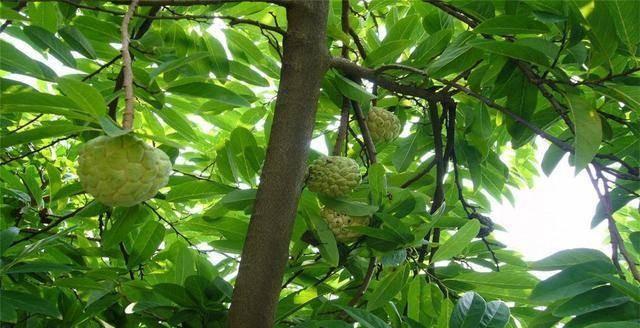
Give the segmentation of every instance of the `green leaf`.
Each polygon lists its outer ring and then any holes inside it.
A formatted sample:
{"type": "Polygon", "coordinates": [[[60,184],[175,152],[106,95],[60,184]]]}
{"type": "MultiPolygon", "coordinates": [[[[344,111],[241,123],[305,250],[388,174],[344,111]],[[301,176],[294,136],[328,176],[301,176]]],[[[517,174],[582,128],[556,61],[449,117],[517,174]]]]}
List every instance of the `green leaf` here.
{"type": "Polygon", "coordinates": [[[588,291],[584,293],[577,295],[563,303],[552,311],[553,315],[559,317],[576,316],[606,308],[613,307],[628,302],[630,299],[626,296],[610,286],[603,286],[588,291]]]}
{"type": "Polygon", "coordinates": [[[213,71],[217,78],[225,79],[228,74],[230,70],[230,64],[223,46],[217,39],[207,33],[203,37],[203,41],[204,45],[208,51],[209,55],[207,59],[209,61],[213,71]]]}
{"type": "Polygon", "coordinates": [[[476,236],[478,233],[481,225],[479,221],[475,219],[468,222],[457,232],[439,247],[433,257],[432,262],[436,262],[449,259],[460,254],[476,236]]]}
{"type": "Polygon", "coordinates": [[[192,127],[193,123],[189,122],[185,116],[180,112],[173,108],[167,108],[159,110],[153,110],[154,113],[160,117],[163,121],[177,132],[181,136],[186,140],[193,142],[198,142],[199,139],[195,131],[192,127]]]}
{"type": "Polygon", "coordinates": [[[609,1],[603,1],[606,5],[616,28],[615,29],[619,37],[626,46],[631,54],[635,54],[640,40],[640,24],[637,23],[640,21],[640,2],[636,1],[618,0],[613,0],[609,1]]]}
{"type": "Polygon", "coordinates": [[[416,32],[421,30],[419,21],[420,17],[417,15],[407,15],[407,16],[399,20],[394,24],[389,29],[387,34],[382,42],[383,44],[392,41],[396,40],[409,39],[416,39],[416,32]]]}
{"type": "Polygon", "coordinates": [[[593,103],[587,100],[582,96],[574,95],[566,96],[567,104],[571,111],[572,120],[575,126],[575,160],[576,174],[586,167],[592,160],[599,149],[602,138],[602,126],[600,118],[593,103]]]}
{"type": "Polygon", "coordinates": [[[590,66],[596,66],[604,63],[610,68],[613,66],[612,59],[617,49],[618,43],[618,38],[615,37],[616,33],[616,28],[611,15],[606,7],[605,1],[595,1],[595,5],[593,10],[588,19],[591,26],[589,36],[594,49],[590,59],[590,66]]]}
{"type": "Polygon", "coordinates": [[[474,292],[467,292],[457,302],[450,319],[449,324],[449,328],[475,328],[481,326],[481,320],[486,310],[487,305],[484,299],[479,295],[474,292]]]}
{"type": "Polygon", "coordinates": [[[366,66],[374,68],[382,64],[389,63],[393,63],[412,43],[412,40],[404,39],[400,40],[395,40],[382,43],[382,44],[370,53],[367,57],[365,61],[366,66]]]}
{"type": "Polygon", "coordinates": [[[549,32],[549,28],[544,24],[529,17],[525,16],[505,15],[501,15],[484,21],[473,29],[478,33],[488,34],[505,35],[528,34],[541,34],[549,32]]]}
{"type": "Polygon", "coordinates": [[[91,40],[97,42],[109,43],[116,42],[120,42],[119,26],[106,20],[102,20],[92,16],[86,15],[82,15],[74,18],[73,25],[80,30],[91,40]]]}
{"type": "Polygon", "coordinates": [[[452,37],[453,33],[452,29],[444,29],[446,30],[441,30],[431,35],[419,44],[409,57],[412,63],[418,67],[425,66],[435,57],[444,51],[452,37]]]}
{"type": "Polygon", "coordinates": [[[506,41],[488,40],[477,40],[470,43],[473,47],[491,53],[501,55],[507,57],[525,61],[530,63],[539,65],[544,67],[549,66],[549,59],[545,54],[538,50],[528,46],[516,43],[506,41]]]}
{"type": "Polygon", "coordinates": [[[44,205],[42,197],[42,192],[40,184],[40,175],[38,170],[34,166],[30,165],[26,167],[25,172],[21,177],[26,186],[28,191],[32,198],[32,202],[34,202],[39,207],[43,207],[44,205]]]}
{"type": "MultiPolygon", "coordinates": [[[[637,198],[634,194],[630,193],[628,187],[622,186],[624,187],[616,187],[609,192],[610,197],[611,215],[625,206],[630,202],[637,198]]],[[[593,217],[591,223],[591,227],[594,228],[595,227],[608,217],[609,214],[606,206],[600,200],[596,208],[596,212],[593,217]]]]}
{"type": "Polygon", "coordinates": [[[615,288],[619,291],[630,297],[636,302],[640,302],[640,287],[634,285],[626,281],[611,275],[595,275],[599,278],[611,284],[615,288]]]}
{"type": "Polygon", "coordinates": [[[385,276],[376,286],[375,288],[368,298],[367,307],[367,311],[372,311],[384,305],[398,294],[403,288],[407,282],[409,273],[410,271],[406,265],[403,265],[385,276]]]}
{"type": "Polygon", "coordinates": [[[189,295],[186,289],[180,285],[169,283],[162,283],[154,285],[153,290],[157,293],[170,300],[176,304],[185,307],[193,307],[197,305],[193,299],[189,295]]]}
{"type": "Polygon", "coordinates": [[[308,228],[313,232],[315,236],[319,241],[321,245],[318,245],[323,261],[333,267],[338,266],[340,257],[335,238],[332,231],[331,231],[326,223],[320,215],[317,205],[312,209],[307,208],[303,209],[302,213],[308,228]]]}
{"type": "Polygon", "coordinates": [[[170,202],[182,202],[191,200],[206,199],[225,194],[234,190],[235,189],[215,181],[209,181],[199,180],[179,184],[171,188],[166,197],[166,200],[170,202]]]}
{"type": "Polygon", "coordinates": [[[81,109],[72,101],[68,97],[37,92],[20,92],[16,93],[8,93],[2,94],[2,101],[0,104],[0,113],[35,113],[60,115],[70,119],[79,119],[85,121],[93,121],[92,117],[81,109]]]}
{"type": "Polygon", "coordinates": [[[25,26],[23,29],[24,33],[32,40],[34,44],[38,46],[42,50],[48,50],[54,57],[58,59],[64,64],[71,67],[76,67],[76,62],[69,49],[66,44],[57,39],[54,34],[41,27],[35,26],[25,26]]]}
{"type": "Polygon", "coordinates": [[[70,278],[65,278],[57,279],[54,284],[56,286],[84,290],[105,290],[106,287],[98,283],[92,279],[81,277],[72,277],[70,278]]]}
{"type": "Polygon", "coordinates": [[[378,163],[374,163],[369,168],[369,173],[368,178],[369,186],[371,190],[373,200],[373,204],[377,204],[380,205],[387,196],[387,186],[385,173],[385,169],[383,165],[378,163]]]}
{"type": "Polygon", "coordinates": [[[27,6],[27,12],[30,19],[31,24],[43,28],[54,34],[57,29],[59,17],[58,16],[58,7],[56,3],[29,3],[27,6]]]}
{"type": "Polygon", "coordinates": [[[10,227],[6,229],[1,231],[0,232],[0,256],[2,256],[6,250],[10,247],[12,243],[18,235],[20,231],[21,230],[15,227],[10,227]]]}
{"type": "Polygon", "coordinates": [[[146,207],[139,205],[125,208],[120,207],[116,208],[112,215],[110,227],[104,231],[102,238],[102,246],[107,249],[115,246],[120,242],[124,241],[129,233],[138,225],[146,221],[150,216],[150,214],[146,207]]]}
{"type": "Polygon", "coordinates": [[[550,176],[553,171],[565,154],[565,151],[558,147],[553,144],[550,144],[549,147],[545,153],[542,160],[541,165],[543,171],[546,176],[550,176]]]}
{"type": "Polygon", "coordinates": [[[92,59],[96,59],[98,56],[96,52],[88,39],[83,35],[81,31],[74,27],[70,26],[66,26],[61,29],[58,32],[60,35],[66,42],[71,47],[76,51],[80,53],[86,57],[92,59]]]}
{"type": "Polygon", "coordinates": [[[58,86],[62,92],[66,95],[79,107],[96,118],[99,118],[106,115],[106,105],[105,100],[98,90],[87,84],[70,78],[60,78],[58,81],[58,86]]]}
{"type": "Polygon", "coordinates": [[[510,319],[510,311],[508,306],[504,302],[500,301],[492,301],[487,304],[486,309],[480,323],[480,327],[485,328],[505,328],[510,319]]]}
{"type": "MultiPolygon", "coordinates": [[[[506,104],[509,110],[510,110],[517,115],[530,122],[536,108],[537,103],[538,89],[532,84],[528,80],[523,74],[519,74],[509,81],[510,87],[510,91],[508,95],[506,104]]],[[[523,125],[512,120],[508,120],[507,130],[514,139],[520,139],[528,130],[523,125]]]]}
{"type": "Polygon", "coordinates": [[[259,74],[248,66],[245,65],[236,61],[230,61],[229,66],[230,70],[230,74],[237,79],[248,83],[253,85],[265,87],[269,87],[269,82],[259,74]]]}
{"type": "Polygon", "coordinates": [[[55,76],[55,72],[44,70],[43,66],[38,62],[29,58],[27,55],[20,51],[12,45],[0,39],[0,58],[3,58],[0,62],[0,69],[10,72],[32,76],[39,79],[46,80],[52,80],[55,76]]]}
{"type": "Polygon", "coordinates": [[[92,128],[84,126],[79,126],[67,123],[55,124],[51,123],[49,125],[32,129],[22,132],[11,134],[0,138],[0,147],[8,147],[43,139],[64,136],[84,131],[96,130],[92,128]]]}
{"type": "Polygon", "coordinates": [[[606,322],[596,323],[585,326],[585,328],[629,328],[634,326],[640,324],[640,320],[634,320],[630,321],[626,321],[606,322]]]}
{"type": "Polygon", "coordinates": [[[502,271],[500,272],[470,272],[461,274],[446,280],[453,280],[467,283],[475,285],[482,285],[508,289],[531,289],[535,287],[538,282],[537,278],[528,272],[510,271],[502,271]]]}
{"type": "Polygon", "coordinates": [[[347,200],[339,198],[332,198],[322,195],[318,195],[318,199],[322,203],[328,207],[345,214],[353,216],[368,216],[374,214],[378,210],[378,206],[370,205],[365,203],[347,200]]]}
{"type": "Polygon", "coordinates": [[[241,210],[251,205],[254,201],[257,193],[257,189],[245,189],[241,190],[235,190],[228,193],[219,201],[219,203],[230,209],[237,210],[241,210]]]}
{"type": "Polygon", "coordinates": [[[603,95],[625,104],[636,111],[640,112],[640,88],[637,86],[614,84],[609,84],[604,87],[595,87],[594,89],[603,95]]]}
{"type": "Polygon", "coordinates": [[[56,307],[56,306],[50,303],[46,300],[38,296],[17,291],[9,290],[0,290],[0,299],[5,303],[16,309],[24,311],[28,313],[35,313],[42,314],[60,319],[60,313],[56,307]]]}
{"type": "Polygon", "coordinates": [[[340,92],[343,95],[348,98],[356,101],[360,103],[366,103],[376,97],[370,93],[362,86],[341,75],[336,73],[334,81],[336,87],[340,92]]]}
{"type": "Polygon", "coordinates": [[[335,303],[335,306],[345,311],[348,315],[359,323],[362,327],[369,328],[389,328],[391,327],[381,319],[373,314],[367,311],[361,309],[339,305],[335,303]]]}
{"type": "Polygon", "coordinates": [[[615,273],[615,269],[610,261],[592,261],[571,266],[547,279],[539,283],[533,290],[530,297],[534,301],[549,302],[572,297],[591,289],[594,287],[602,284],[602,279],[596,277],[597,274],[606,274],[615,273]]]}
{"type": "Polygon", "coordinates": [[[153,255],[164,239],[165,231],[165,227],[160,223],[156,221],[147,221],[140,229],[134,237],[127,265],[129,268],[133,268],[147,260],[153,255]]]}
{"type": "Polygon", "coordinates": [[[167,90],[168,92],[204,98],[213,99],[221,103],[241,107],[249,107],[250,103],[243,97],[238,95],[225,87],[219,86],[211,82],[207,83],[203,82],[192,82],[182,83],[182,81],[175,81],[167,90]]]}
{"type": "Polygon", "coordinates": [[[411,319],[416,321],[426,327],[430,327],[437,319],[437,314],[440,310],[443,300],[443,296],[439,288],[433,283],[429,283],[421,276],[416,276],[411,281],[407,291],[407,316],[411,319]]]}
{"type": "Polygon", "coordinates": [[[574,265],[594,261],[601,261],[605,262],[609,260],[608,256],[598,250],[582,248],[563,250],[545,258],[532,263],[528,266],[533,270],[540,271],[551,271],[564,269],[574,265]]]}
{"type": "Polygon", "coordinates": [[[160,74],[167,73],[182,67],[191,63],[192,62],[197,61],[210,56],[210,52],[198,52],[187,55],[186,58],[178,58],[164,63],[159,66],[149,73],[149,83],[153,82],[160,74]]]}

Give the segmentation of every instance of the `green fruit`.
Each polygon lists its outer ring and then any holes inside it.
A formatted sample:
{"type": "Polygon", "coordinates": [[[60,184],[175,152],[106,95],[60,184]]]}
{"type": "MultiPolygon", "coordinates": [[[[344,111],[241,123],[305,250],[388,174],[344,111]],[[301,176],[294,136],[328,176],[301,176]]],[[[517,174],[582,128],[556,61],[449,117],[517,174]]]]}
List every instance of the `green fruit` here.
{"type": "Polygon", "coordinates": [[[329,156],[315,160],[309,167],[309,173],[307,182],[307,186],[310,191],[320,193],[332,197],[340,197],[345,195],[352,191],[360,182],[361,178],[358,165],[356,161],[347,157],[335,156],[329,156]]]}
{"type": "Polygon", "coordinates": [[[128,134],[116,137],[102,136],[93,139],[80,147],[78,160],[79,164],[77,172],[84,190],[93,196],[98,201],[109,206],[123,206],[127,207],[135,205],[152,198],[161,188],[167,184],[172,167],[169,157],[161,150],[154,148],[132,135],[128,134]]]}
{"type": "Polygon", "coordinates": [[[364,227],[369,225],[369,217],[364,217],[350,216],[325,207],[321,212],[323,218],[334,235],[336,240],[340,242],[347,243],[354,241],[359,238],[362,234],[350,229],[352,227],[364,227]]]}
{"type": "Polygon", "coordinates": [[[373,141],[375,142],[384,143],[393,141],[401,134],[401,124],[396,115],[382,108],[373,107],[369,112],[366,122],[373,141]]]}

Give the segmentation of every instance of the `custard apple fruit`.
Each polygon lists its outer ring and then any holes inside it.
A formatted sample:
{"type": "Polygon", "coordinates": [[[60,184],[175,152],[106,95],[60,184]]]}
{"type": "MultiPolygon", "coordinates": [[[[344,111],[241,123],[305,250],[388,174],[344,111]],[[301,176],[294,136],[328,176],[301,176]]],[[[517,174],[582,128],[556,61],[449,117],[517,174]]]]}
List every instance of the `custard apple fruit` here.
{"type": "Polygon", "coordinates": [[[366,122],[370,132],[372,140],[377,143],[383,143],[390,142],[396,139],[401,132],[401,124],[396,115],[382,108],[373,107],[369,112],[366,122]]]}
{"type": "Polygon", "coordinates": [[[361,178],[358,165],[356,161],[347,157],[337,156],[329,156],[316,159],[309,167],[307,185],[310,191],[320,193],[332,197],[340,197],[345,195],[352,191],[360,182],[361,178]]]}
{"type": "Polygon", "coordinates": [[[354,241],[359,238],[362,234],[348,228],[353,227],[364,227],[369,225],[369,217],[350,216],[336,211],[330,208],[324,207],[321,212],[323,218],[334,235],[336,240],[340,242],[347,243],[354,241]]]}
{"type": "Polygon", "coordinates": [[[77,171],[82,187],[98,201],[109,206],[122,206],[127,207],[132,206],[152,198],[161,188],[167,184],[172,167],[169,157],[162,151],[152,147],[133,135],[128,134],[116,137],[101,136],[89,141],[80,147],[78,160],[79,164],[77,171]]]}

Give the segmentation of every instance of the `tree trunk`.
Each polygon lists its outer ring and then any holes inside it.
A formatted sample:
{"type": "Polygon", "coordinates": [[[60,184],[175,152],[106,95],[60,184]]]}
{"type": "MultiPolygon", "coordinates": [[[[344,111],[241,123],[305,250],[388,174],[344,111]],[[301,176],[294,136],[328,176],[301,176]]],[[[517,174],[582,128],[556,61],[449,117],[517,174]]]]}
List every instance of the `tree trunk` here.
{"type": "Polygon", "coordinates": [[[272,327],[288,254],[290,239],[306,167],[306,162],[315,119],[316,108],[322,79],[328,66],[328,55],[326,45],[326,27],[328,4],[325,0],[293,1],[287,8],[288,30],[283,42],[284,50],[280,81],[273,123],[260,183],[243,251],[229,316],[231,328],[245,328],[272,327]]]}

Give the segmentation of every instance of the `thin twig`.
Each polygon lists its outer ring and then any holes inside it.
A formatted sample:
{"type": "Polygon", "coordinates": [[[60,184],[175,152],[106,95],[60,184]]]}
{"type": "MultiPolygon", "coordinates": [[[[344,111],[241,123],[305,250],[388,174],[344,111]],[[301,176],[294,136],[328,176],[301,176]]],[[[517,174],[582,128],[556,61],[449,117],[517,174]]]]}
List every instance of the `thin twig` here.
{"type": "Polygon", "coordinates": [[[37,148],[22,154],[16,157],[8,159],[8,160],[1,162],[0,161],[0,165],[4,165],[9,163],[39,152],[45,149],[55,145],[60,142],[71,138],[73,138],[77,135],[73,134],[75,135],[69,135],[69,136],[58,139],[57,139],[46,145],[37,148]]]}
{"type": "Polygon", "coordinates": [[[32,119],[22,125],[19,126],[13,130],[8,132],[7,135],[15,133],[28,126],[36,121],[41,118],[44,114],[39,114],[32,119]]]}
{"type": "Polygon", "coordinates": [[[368,268],[362,284],[361,284],[356,292],[354,297],[348,302],[349,306],[353,306],[356,305],[365,293],[372,279],[375,267],[377,262],[375,257],[370,258],[368,268]]]}
{"type": "Polygon", "coordinates": [[[38,230],[34,232],[29,236],[25,237],[13,242],[12,246],[31,239],[41,234],[49,231],[56,227],[66,220],[74,216],[91,203],[78,208],[70,213],[60,217],[47,226],[42,229],[38,230]]]}
{"type": "Polygon", "coordinates": [[[134,117],[135,97],[133,81],[134,77],[132,69],[132,60],[129,48],[130,39],[129,32],[129,24],[133,15],[134,15],[139,0],[132,0],[130,4],[127,12],[123,18],[120,30],[121,31],[122,47],[121,51],[123,64],[123,87],[125,91],[125,109],[123,114],[122,125],[124,129],[132,129],[134,117]]]}
{"type": "Polygon", "coordinates": [[[114,57],[114,58],[102,65],[95,71],[84,77],[83,77],[81,81],[86,81],[90,79],[101,72],[103,70],[107,68],[113,64],[119,59],[123,56],[120,54],[114,57]]]}
{"type": "Polygon", "coordinates": [[[370,164],[373,164],[377,162],[375,145],[373,141],[368,127],[366,124],[365,119],[359,104],[355,101],[351,101],[352,105],[356,119],[360,128],[364,142],[365,148],[367,152],[369,159],[370,164]]]}

